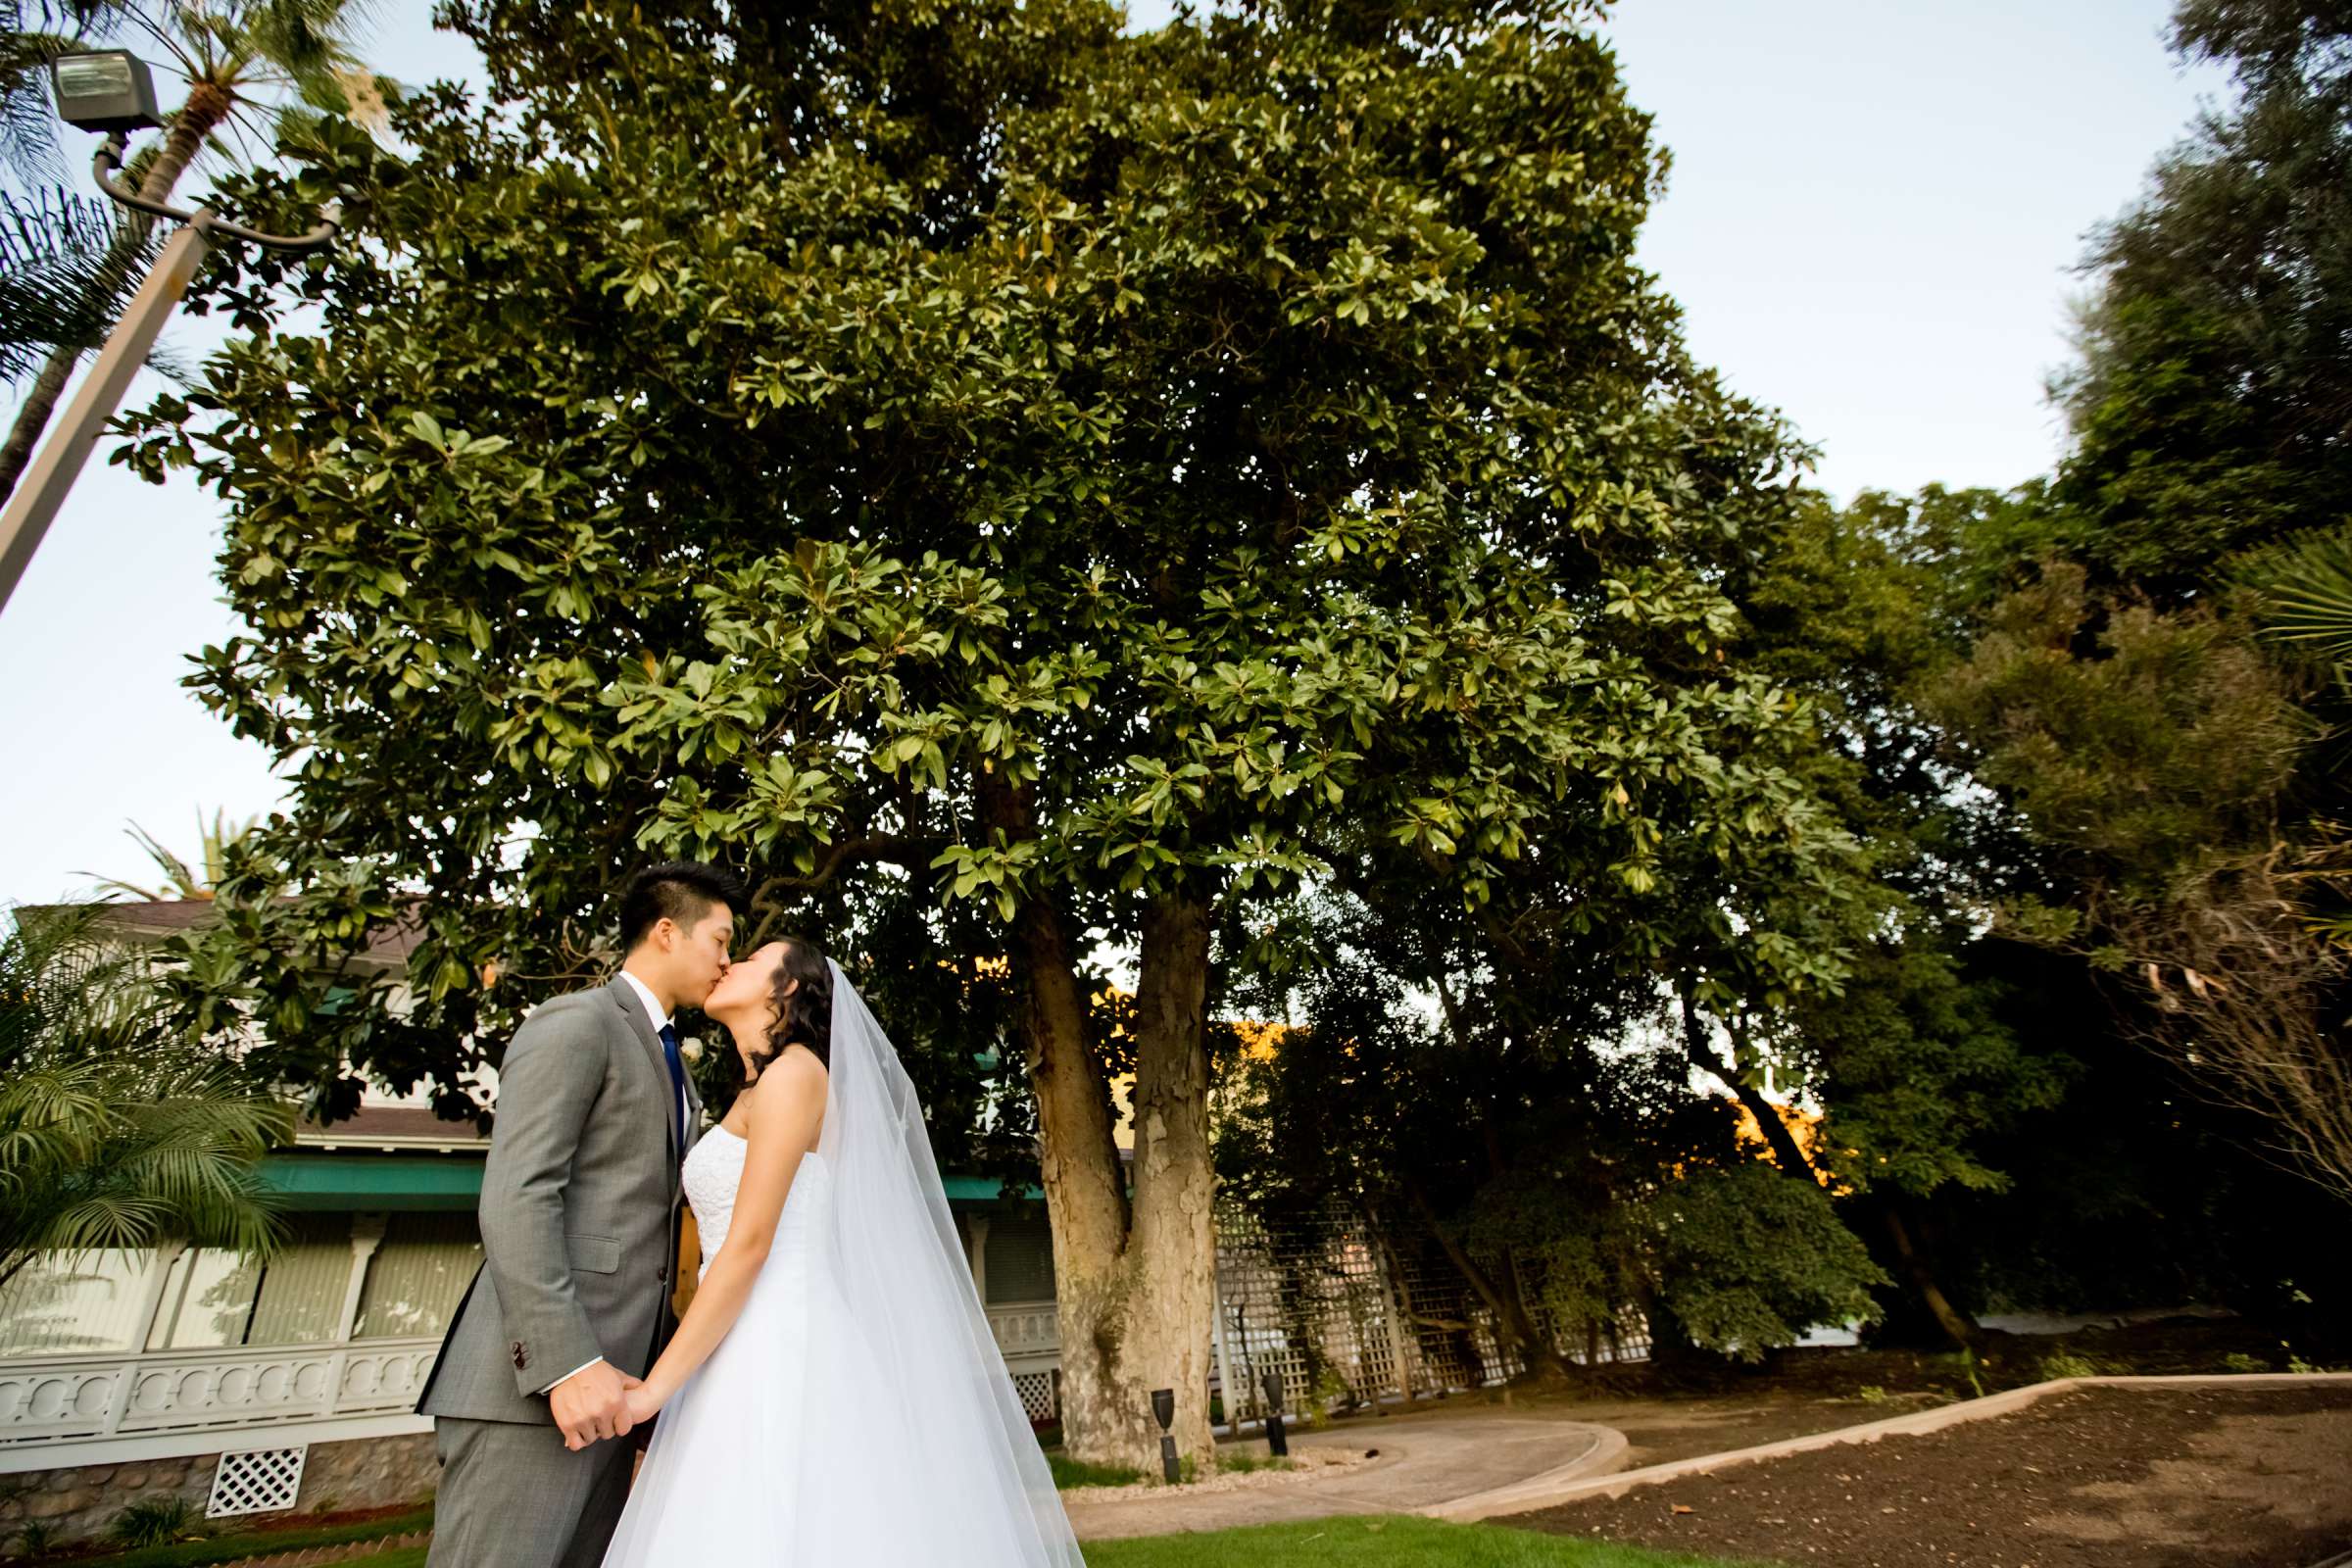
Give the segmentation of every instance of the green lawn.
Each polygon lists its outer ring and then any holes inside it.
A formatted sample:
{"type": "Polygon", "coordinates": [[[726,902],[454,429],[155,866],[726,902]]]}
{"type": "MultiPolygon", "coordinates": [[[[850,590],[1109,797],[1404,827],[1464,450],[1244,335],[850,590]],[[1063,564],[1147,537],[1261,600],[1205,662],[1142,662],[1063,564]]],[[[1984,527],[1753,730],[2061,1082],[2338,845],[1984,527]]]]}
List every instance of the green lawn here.
{"type": "Polygon", "coordinates": [[[1259,1561],[1295,1568],[1758,1568],[1722,1559],[1692,1557],[1592,1543],[1489,1525],[1450,1524],[1412,1516],[1348,1516],[1298,1523],[1092,1544],[1084,1550],[1090,1568],[1225,1568],[1231,1564],[1259,1561]]]}
{"type": "Polygon", "coordinates": [[[1055,1487],[1059,1490],[1093,1487],[1112,1487],[1136,1483],[1145,1479],[1142,1472],[1131,1468],[1097,1465],[1069,1458],[1056,1448],[1046,1451],[1055,1487]]]}
{"type": "MultiPolygon", "coordinates": [[[[1653,1552],[1486,1525],[1456,1525],[1407,1516],[1357,1516],[1291,1524],[1100,1543],[1085,1547],[1088,1568],[1225,1568],[1237,1562],[1264,1561],[1292,1568],[1767,1568],[1763,1565],[1653,1552]]],[[[426,1552],[419,1547],[367,1558],[352,1568],[423,1568],[426,1552]]]]}

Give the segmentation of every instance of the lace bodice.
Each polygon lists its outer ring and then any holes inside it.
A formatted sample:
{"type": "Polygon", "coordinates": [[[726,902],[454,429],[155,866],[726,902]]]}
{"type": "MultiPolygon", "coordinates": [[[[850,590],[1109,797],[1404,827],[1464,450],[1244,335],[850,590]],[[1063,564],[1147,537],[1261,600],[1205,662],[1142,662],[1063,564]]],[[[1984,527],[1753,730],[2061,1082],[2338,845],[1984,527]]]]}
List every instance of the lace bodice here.
{"type": "MultiPolygon", "coordinates": [[[[748,1152],[748,1143],[721,1124],[713,1126],[691,1149],[681,1170],[682,1184],[695,1216],[701,1253],[698,1280],[706,1273],[727,1236],[748,1152]]],[[[822,1156],[812,1149],[804,1153],[793,1180],[778,1230],[792,1224],[814,1199],[807,1195],[823,1186],[829,1177],[822,1156]]]]}

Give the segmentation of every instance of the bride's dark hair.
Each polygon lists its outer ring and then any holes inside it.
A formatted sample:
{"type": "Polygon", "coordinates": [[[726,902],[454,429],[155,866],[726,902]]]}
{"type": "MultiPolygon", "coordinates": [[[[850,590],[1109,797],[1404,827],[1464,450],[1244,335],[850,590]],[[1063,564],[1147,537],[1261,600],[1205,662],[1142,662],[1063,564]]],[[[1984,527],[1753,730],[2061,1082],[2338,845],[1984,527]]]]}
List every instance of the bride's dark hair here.
{"type": "Polygon", "coordinates": [[[785,953],[774,974],[772,998],[777,1015],[767,1033],[767,1050],[757,1055],[751,1077],[755,1077],[795,1042],[808,1048],[829,1069],[832,976],[826,955],[811,943],[797,937],[781,938],[785,953]]]}

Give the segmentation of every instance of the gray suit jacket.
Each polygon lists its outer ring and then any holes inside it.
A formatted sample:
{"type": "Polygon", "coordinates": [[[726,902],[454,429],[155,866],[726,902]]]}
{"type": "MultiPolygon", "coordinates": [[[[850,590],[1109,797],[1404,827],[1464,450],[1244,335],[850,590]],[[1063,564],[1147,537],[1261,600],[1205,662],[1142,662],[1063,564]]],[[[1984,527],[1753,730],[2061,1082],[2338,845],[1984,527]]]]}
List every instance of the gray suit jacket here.
{"type": "MultiPolygon", "coordinates": [[[[616,978],[604,988],[556,998],[534,1010],[519,1028],[501,1065],[498,1108],[478,1209],[485,1258],[453,1323],[416,1406],[423,1414],[507,1422],[553,1422],[549,1400],[537,1392],[599,1356],[630,1375],[642,1376],[674,1326],[669,1304],[677,1250],[681,1161],[671,1083],[655,1024],[626,981],[616,978]]],[[[689,1075],[689,1147],[699,1132],[701,1107],[689,1075]]]]}

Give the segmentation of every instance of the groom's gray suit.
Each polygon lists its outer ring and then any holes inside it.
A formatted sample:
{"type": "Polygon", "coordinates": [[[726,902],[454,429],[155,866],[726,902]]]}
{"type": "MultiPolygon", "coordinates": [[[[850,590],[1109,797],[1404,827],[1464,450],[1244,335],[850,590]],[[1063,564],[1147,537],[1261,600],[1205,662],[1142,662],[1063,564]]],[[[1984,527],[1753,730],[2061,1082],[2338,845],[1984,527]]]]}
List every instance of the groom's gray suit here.
{"type": "Polygon", "coordinates": [[[591,1568],[600,1562],[627,1496],[634,1445],[621,1438],[567,1451],[545,1392],[599,1356],[623,1373],[641,1378],[674,1326],[669,1302],[677,1254],[681,1160],[699,1131],[700,1102],[688,1078],[686,1131],[681,1142],[676,1095],[655,1020],[627,979],[553,1000],[533,1011],[518,1030],[501,1065],[497,1115],[479,1207],[484,1258],[419,1398],[418,1409],[434,1417],[441,1466],[431,1568],[591,1568]]]}

